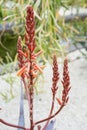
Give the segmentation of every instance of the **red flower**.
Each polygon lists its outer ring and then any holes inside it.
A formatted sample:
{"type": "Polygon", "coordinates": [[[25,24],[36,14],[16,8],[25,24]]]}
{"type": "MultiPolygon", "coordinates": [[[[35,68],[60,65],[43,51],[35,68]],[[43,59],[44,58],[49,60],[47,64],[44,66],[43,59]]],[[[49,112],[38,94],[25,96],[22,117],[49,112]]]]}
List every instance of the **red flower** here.
{"type": "Polygon", "coordinates": [[[63,86],[62,97],[62,101],[65,105],[67,103],[69,98],[68,95],[69,92],[71,88],[70,85],[70,78],[68,68],[68,60],[66,58],[64,61],[63,75],[63,81],[62,82],[63,86]]]}
{"type": "Polygon", "coordinates": [[[56,55],[54,55],[53,60],[53,76],[52,80],[53,82],[52,87],[51,90],[52,88],[52,93],[55,94],[58,88],[57,84],[59,79],[59,78],[58,65],[56,55]]]}
{"type": "Polygon", "coordinates": [[[22,48],[22,41],[20,36],[18,39],[17,51],[18,53],[18,62],[20,70],[18,71],[17,75],[22,77],[23,79],[26,78],[28,79],[26,80],[31,80],[29,79],[31,76],[32,80],[37,76],[37,71],[40,71],[42,73],[43,71],[41,70],[45,67],[41,66],[38,66],[36,62],[36,58],[42,53],[42,50],[40,50],[40,51],[36,53],[34,52],[35,48],[36,47],[34,33],[35,35],[35,28],[34,13],[32,7],[27,7],[27,11],[26,22],[26,27],[25,42],[25,49],[22,48]]]}

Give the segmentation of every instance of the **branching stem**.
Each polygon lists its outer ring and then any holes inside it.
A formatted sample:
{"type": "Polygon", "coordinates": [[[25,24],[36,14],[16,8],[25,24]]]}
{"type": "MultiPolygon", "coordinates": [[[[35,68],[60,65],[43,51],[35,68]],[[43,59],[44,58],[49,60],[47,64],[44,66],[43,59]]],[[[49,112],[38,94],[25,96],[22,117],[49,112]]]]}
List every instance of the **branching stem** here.
{"type": "Polygon", "coordinates": [[[61,111],[64,106],[64,104],[62,104],[58,110],[58,111],[54,113],[54,114],[49,117],[39,121],[38,120],[35,124],[34,122],[34,126],[40,123],[44,122],[53,118],[61,111]]]}
{"type": "MultiPolygon", "coordinates": [[[[18,128],[25,130],[27,130],[27,128],[20,126],[8,123],[5,121],[1,119],[0,118],[0,122],[6,125],[11,127],[18,128]]],[[[29,128],[28,130],[30,130],[29,128]]]]}

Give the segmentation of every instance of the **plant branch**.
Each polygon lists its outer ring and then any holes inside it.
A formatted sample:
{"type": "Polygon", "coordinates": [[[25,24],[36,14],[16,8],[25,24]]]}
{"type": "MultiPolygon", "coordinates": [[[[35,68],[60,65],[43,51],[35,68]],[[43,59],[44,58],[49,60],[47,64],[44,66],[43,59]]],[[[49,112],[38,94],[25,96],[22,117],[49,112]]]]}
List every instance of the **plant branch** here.
{"type": "Polygon", "coordinates": [[[40,123],[44,122],[53,118],[58,114],[59,114],[59,113],[65,105],[63,103],[60,107],[54,114],[49,117],[39,121],[38,120],[35,124],[34,122],[34,126],[40,123]]]}
{"type": "MultiPolygon", "coordinates": [[[[49,116],[48,116],[49,118],[52,114],[54,109],[54,107],[55,95],[53,95],[52,102],[52,103],[49,116]]],[[[45,125],[42,129],[42,130],[46,130],[45,129],[47,126],[49,122],[49,121],[48,119],[45,125]]]]}
{"type": "MultiPolygon", "coordinates": [[[[57,59],[56,55],[54,55],[53,60],[53,75],[52,82],[53,82],[51,90],[52,90],[52,103],[49,116],[47,117],[50,117],[52,115],[54,108],[55,99],[57,90],[58,90],[58,88],[57,84],[59,80],[59,76],[58,67],[57,59]]],[[[47,126],[49,122],[49,121],[48,119],[45,125],[42,130],[46,129],[47,126]]]]}
{"type": "Polygon", "coordinates": [[[11,127],[18,128],[25,130],[31,130],[24,127],[12,124],[8,123],[2,119],[0,119],[0,122],[6,125],[11,127]]]}

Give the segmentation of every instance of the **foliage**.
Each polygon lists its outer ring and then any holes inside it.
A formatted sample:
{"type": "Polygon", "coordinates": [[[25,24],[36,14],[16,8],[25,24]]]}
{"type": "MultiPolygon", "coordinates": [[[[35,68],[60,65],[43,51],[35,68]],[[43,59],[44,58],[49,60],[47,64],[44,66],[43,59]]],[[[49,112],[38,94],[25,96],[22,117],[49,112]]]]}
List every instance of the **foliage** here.
{"type": "Polygon", "coordinates": [[[9,102],[11,100],[15,97],[14,94],[13,86],[14,82],[16,82],[15,78],[14,80],[14,75],[13,77],[10,73],[6,76],[8,77],[2,77],[2,81],[3,79],[8,85],[9,83],[9,89],[7,90],[6,88],[6,92],[0,92],[0,94],[4,100],[5,102],[9,102]]]}
{"type": "MultiPolygon", "coordinates": [[[[7,58],[7,54],[9,54],[13,61],[15,59],[16,51],[16,44],[15,44],[17,41],[17,37],[19,36],[12,34],[14,35],[12,35],[8,33],[4,33],[4,34],[0,36],[0,56],[3,60],[4,63],[7,63],[6,56],[7,58]]],[[[10,60],[10,62],[11,62],[11,61],[10,60]]]]}
{"type": "MultiPolygon", "coordinates": [[[[27,4],[32,5],[35,11],[36,21],[36,33],[37,49],[36,51],[40,50],[39,49],[43,50],[42,61],[43,59],[44,63],[48,60],[50,60],[52,56],[52,52],[57,52],[58,55],[63,56],[64,56],[64,50],[60,45],[60,39],[67,39],[64,32],[63,31],[61,25],[60,27],[57,21],[59,17],[58,14],[58,13],[61,3],[61,1],[59,0],[57,0],[50,2],[50,0],[46,1],[46,0],[43,1],[39,0],[35,1],[29,0],[31,1],[27,0],[25,1],[27,2],[23,1],[14,1],[13,3],[10,1],[9,1],[12,6],[10,6],[10,8],[8,3],[7,1],[1,3],[1,10],[3,15],[2,16],[3,21],[0,22],[8,23],[10,21],[14,23],[14,24],[11,29],[15,33],[13,34],[21,35],[23,36],[25,31],[25,27],[24,29],[23,24],[25,24],[25,10],[27,6],[27,4]],[[19,24],[23,25],[20,28],[19,24]],[[5,4],[6,2],[7,2],[7,4],[5,4]],[[21,29],[18,29],[19,28],[21,29]]],[[[15,49],[15,47],[17,36],[15,41],[12,41],[15,42],[15,45],[14,43],[13,44],[15,49]]],[[[14,36],[15,35],[11,36],[14,40],[14,36]]],[[[8,48],[10,47],[8,47],[4,44],[5,47],[8,48]]],[[[3,40],[0,42],[4,43],[3,40]]],[[[13,54],[16,50],[16,49],[14,50],[13,54]]],[[[9,51],[5,49],[6,48],[3,48],[7,51],[9,51]]],[[[5,43],[7,43],[6,40],[5,43]]],[[[13,59],[15,58],[13,57],[12,57],[13,59]]],[[[4,33],[3,31],[3,33],[2,36],[4,33]]],[[[12,44],[11,41],[10,43],[12,44]]]]}
{"type": "Polygon", "coordinates": [[[9,88],[6,88],[5,92],[0,92],[0,94],[4,100],[6,102],[7,102],[14,98],[15,97],[14,94],[14,87],[13,86],[16,81],[17,83],[17,81],[12,74],[14,72],[15,72],[17,65],[18,64],[14,63],[10,55],[7,53],[6,58],[5,56],[7,64],[4,64],[4,62],[2,58],[0,60],[0,74],[2,77],[1,76],[2,80],[4,80],[9,86],[9,88]]]}
{"type": "MultiPolygon", "coordinates": [[[[10,36],[13,37],[10,39],[8,37],[7,35],[4,36],[4,30],[0,39],[1,42],[0,47],[1,45],[1,49],[0,51],[4,50],[9,52],[13,60],[16,53],[16,46],[18,35],[19,35],[23,36],[25,32],[25,28],[23,26],[25,23],[25,16],[26,16],[25,12],[27,5],[32,5],[34,9],[35,12],[36,30],[37,51],[40,49],[43,50],[42,61],[44,61],[44,63],[48,60],[50,60],[52,56],[52,52],[57,52],[57,55],[60,56],[64,57],[65,53],[64,47],[66,46],[62,45],[64,44],[60,45],[60,41],[66,41],[66,45],[68,42],[68,38],[71,38],[75,36],[73,35],[78,35],[74,30],[76,30],[80,33],[78,34],[81,35],[86,31],[86,28],[84,27],[86,24],[86,20],[80,20],[70,21],[69,24],[65,23],[64,24],[64,19],[62,19],[59,13],[61,7],[64,7],[66,11],[70,7],[77,7],[75,8],[82,7],[86,7],[87,5],[87,0],[77,0],[79,1],[73,0],[51,0],[53,1],[47,0],[43,0],[45,1],[39,0],[25,0],[27,1],[21,0],[13,0],[15,1],[2,0],[0,4],[0,11],[1,23],[7,23],[11,21],[11,23],[15,23],[14,24],[11,28],[14,34],[10,36]],[[11,50],[10,48],[12,48],[12,44],[13,43],[14,47],[13,52],[9,51],[10,50],[11,50]],[[5,37],[7,37],[6,40],[3,41],[3,37],[5,37]],[[75,29],[71,29],[71,32],[70,30],[70,26],[71,26],[75,29]],[[13,39],[13,40],[11,44],[11,42],[8,41],[11,40],[12,40],[13,39]],[[10,49],[8,50],[7,50],[8,48],[10,49]],[[8,45],[9,42],[9,46],[8,45]]],[[[2,56],[3,59],[4,55],[4,53],[2,56]]]]}
{"type": "Polygon", "coordinates": [[[1,57],[0,58],[0,75],[5,75],[3,74],[11,73],[15,72],[17,69],[17,62],[14,62],[12,58],[7,51],[5,58],[5,60],[7,64],[6,65],[1,57]]]}

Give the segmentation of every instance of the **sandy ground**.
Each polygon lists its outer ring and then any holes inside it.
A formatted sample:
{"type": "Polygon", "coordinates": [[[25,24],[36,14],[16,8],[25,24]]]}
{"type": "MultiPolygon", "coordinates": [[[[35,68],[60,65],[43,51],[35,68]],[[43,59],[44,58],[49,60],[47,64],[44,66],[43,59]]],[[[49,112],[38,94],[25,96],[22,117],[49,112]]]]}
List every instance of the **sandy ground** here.
{"type": "MultiPolygon", "coordinates": [[[[71,62],[70,61],[69,66],[71,81],[71,86],[72,86],[71,90],[69,94],[69,101],[68,103],[58,116],[56,118],[56,122],[55,126],[56,130],[87,130],[87,60],[84,59],[78,51],[72,52],[74,53],[69,54],[69,58],[71,62]],[[79,55],[81,58],[77,60],[75,60],[79,55]]],[[[47,66],[44,70],[44,79],[42,76],[41,83],[38,84],[40,88],[39,87],[39,91],[40,91],[38,95],[35,95],[34,107],[35,107],[34,115],[34,120],[39,120],[39,119],[47,117],[48,113],[49,113],[51,98],[51,89],[50,91],[51,86],[51,82],[52,76],[51,77],[52,72],[51,67],[48,63],[47,66]]],[[[14,82],[13,87],[15,98],[10,101],[6,103],[3,99],[1,95],[0,98],[0,108],[2,108],[2,110],[0,110],[0,118],[4,119],[4,120],[14,124],[18,124],[18,119],[20,96],[19,97],[20,91],[20,81],[17,77],[16,79],[16,74],[13,74],[14,80],[15,78],[15,84],[14,82]]],[[[6,80],[1,79],[4,77],[5,78],[9,76],[7,75],[5,75],[0,77],[0,92],[5,92],[9,95],[7,96],[10,97],[9,93],[8,93],[10,85],[4,81],[6,80]]],[[[28,109],[27,100],[24,100],[25,116],[26,119],[25,120],[26,127],[30,126],[29,125],[28,122],[28,109]]],[[[0,130],[15,130],[15,128],[10,128],[0,123],[0,130]]],[[[61,85],[59,85],[60,89],[57,95],[59,97],[61,96],[60,92],[61,90],[61,85]]],[[[58,107],[59,107],[57,103],[55,107],[55,112],[58,107]]],[[[62,67],[60,65],[60,72],[61,74],[61,69],[62,67]]],[[[37,128],[34,129],[37,130],[37,128]]]]}

